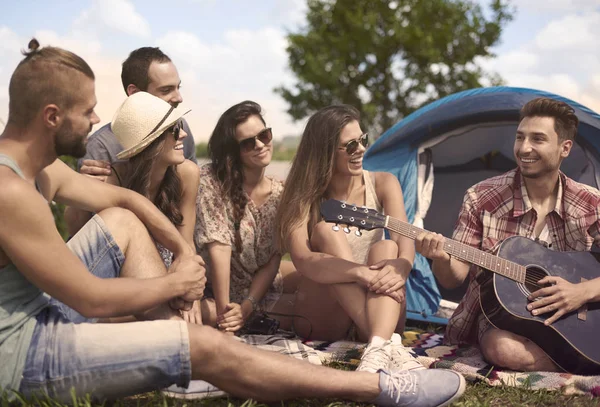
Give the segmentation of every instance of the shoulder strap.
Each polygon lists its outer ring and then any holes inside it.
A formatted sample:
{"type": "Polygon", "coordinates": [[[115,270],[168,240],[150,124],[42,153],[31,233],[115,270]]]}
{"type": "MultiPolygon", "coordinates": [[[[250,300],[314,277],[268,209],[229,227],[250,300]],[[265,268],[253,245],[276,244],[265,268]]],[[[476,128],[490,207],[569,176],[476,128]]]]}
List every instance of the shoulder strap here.
{"type": "Polygon", "coordinates": [[[363,170],[365,186],[366,201],[365,204],[372,207],[380,211],[382,209],[377,194],[375,187],[375,173],[367,171],[368,170],[363,170]]]}
{"type": "Polygon", "coordinates": [[[25,177],[22,171],[18,166],[14,160],[10,157],[4,154],[0,154],[0,165],[6,166],[13,170],[17,175],[24,179],[25,179],[25,177]]]}

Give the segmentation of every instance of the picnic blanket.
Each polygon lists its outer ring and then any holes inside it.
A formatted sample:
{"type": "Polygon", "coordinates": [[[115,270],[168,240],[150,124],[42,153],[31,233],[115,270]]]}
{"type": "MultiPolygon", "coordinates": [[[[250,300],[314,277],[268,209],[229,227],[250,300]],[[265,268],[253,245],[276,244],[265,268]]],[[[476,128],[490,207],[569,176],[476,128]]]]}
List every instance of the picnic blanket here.
{"type": "MultiPolygon", "coordinates": [[[[544,389],[561,391],[565,394],[586,394],[600,397],[600,376],[581,376],[564,373],[546,372],[520,372],[498,369],[484,361],[480,351],[477,347],[448,346],[443,344],[443,334],[428,332],[416,329],[409,329],[403,335],[403,341],[404,345],[411,348],[420,363],[429,368],[445,368],[454,370],[464,375],[468,381],[482,381],[492,386],[519,386],[531,389],[544,389]]],[[[246,342],[260,348],[281,353],[316,364],[335,362],[357,365],[366,344],[346,341],[331,342],[317,341],[302,341],[292,334],[281,333],[274,336],[252,335],[241,338],[246,342]]]]}

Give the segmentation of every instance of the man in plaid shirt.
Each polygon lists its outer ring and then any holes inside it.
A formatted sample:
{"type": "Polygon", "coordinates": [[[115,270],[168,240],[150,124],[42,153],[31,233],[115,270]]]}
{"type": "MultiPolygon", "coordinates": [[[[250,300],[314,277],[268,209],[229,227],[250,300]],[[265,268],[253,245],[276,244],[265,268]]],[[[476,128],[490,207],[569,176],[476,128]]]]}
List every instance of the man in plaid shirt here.
{"type": "MultiPolygon", "coordinates": [[[[517,235],[541,241],[549,248],[560,251],[585,251],[600,244],[600,190],[575,182],[560,171],[560,164],[570,153],[577,130],[578,119],[570,105],[548,98],[536,98],[523,106],[514,144],[514,154],[518,167],[502,175],[485,180],[473,186],[466,193],[452,239],[488,252],[494,252],[503,239],[517,235]]],[[[433,261],[433,272],[444,287],[451,288],[458,286],[469,276],[470,281],[466,294],[447,325],[446,340],[450,343],[478,344],[487,362],[514,370],[529,371],[558,371],[558,367],[536,344],[521,336],[493,327],[481,312],[479,301],[479,283],[477,277],[484,270],[453,258],[443,250],[444,237],[435,233],[424,233],[416,239],[416,250],[433,261]]],[[[540,284],[553,284],[531,294],[528,299],[543,297],[528,306],[533,315],[552,312],[544,324],[549,325],[565,314],[580,308],[584,303],[600,301],[600,278],[573,285],[560,277],[549,276],[540,280],[540,284]]]]}

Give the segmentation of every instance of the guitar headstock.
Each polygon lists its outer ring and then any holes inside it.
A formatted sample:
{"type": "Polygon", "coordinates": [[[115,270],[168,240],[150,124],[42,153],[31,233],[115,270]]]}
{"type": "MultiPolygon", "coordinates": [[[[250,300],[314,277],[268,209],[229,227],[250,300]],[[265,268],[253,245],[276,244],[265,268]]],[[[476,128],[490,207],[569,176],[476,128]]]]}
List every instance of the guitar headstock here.
{"type": "Polygon", "coordinates": [[[357,206],[333,199],[325,200],[321,205],[320,210],[322,217],[327,223],[344,224],[350,226],[355,226],[360,229],[369,230],[385,227],[385,216],[372,209],[357,206]]]}

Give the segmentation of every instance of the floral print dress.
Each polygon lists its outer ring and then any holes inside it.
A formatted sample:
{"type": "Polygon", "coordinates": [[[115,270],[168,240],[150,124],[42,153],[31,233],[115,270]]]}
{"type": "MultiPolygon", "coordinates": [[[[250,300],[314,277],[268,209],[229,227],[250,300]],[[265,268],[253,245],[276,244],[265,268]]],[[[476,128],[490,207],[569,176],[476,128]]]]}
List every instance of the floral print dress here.
{"type": "MultiPolygon", "coordinates": [[[[235,248],[235,233],[233,215],[233,206],[229,199],[222,196],[220,184],[213,174],[209,163],[200,167],[200,183],[197,198],[197,217],[194,238],[197,251],[206,261],[207,267],[208,284],[210,288],[210,266],[208,248],[209,243],[216,242],[232,246],[230,282],[230,301],[240,304],[247,295],[255,273],[270,260],[272,256],[280,252],[275,242],[275,217],[283,189],[283,183],[278,180],[268,177],[271,181],[271,194],[263,204],[257,207],[249,196],[244,215],[240,223],[240,231],[243,250],[240,254],[235,248]]],[[[279,270],[265,296],[259,303],[260,309],[271,310],[283,292],[283,283],[281,274],[279,270]]]]}

